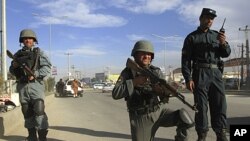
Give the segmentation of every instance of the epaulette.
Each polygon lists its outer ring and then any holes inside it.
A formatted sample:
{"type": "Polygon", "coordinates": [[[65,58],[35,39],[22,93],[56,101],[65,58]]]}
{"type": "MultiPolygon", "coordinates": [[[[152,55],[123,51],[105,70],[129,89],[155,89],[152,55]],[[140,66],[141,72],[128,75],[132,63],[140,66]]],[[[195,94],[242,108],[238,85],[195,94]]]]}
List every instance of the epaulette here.
{"type": "Polygon", "coordinates": [[[33,47],[33,51],[37,53],[41,52],[40,51],[40,48],[39,47],[35,47],[34,49],[33,47]]]}

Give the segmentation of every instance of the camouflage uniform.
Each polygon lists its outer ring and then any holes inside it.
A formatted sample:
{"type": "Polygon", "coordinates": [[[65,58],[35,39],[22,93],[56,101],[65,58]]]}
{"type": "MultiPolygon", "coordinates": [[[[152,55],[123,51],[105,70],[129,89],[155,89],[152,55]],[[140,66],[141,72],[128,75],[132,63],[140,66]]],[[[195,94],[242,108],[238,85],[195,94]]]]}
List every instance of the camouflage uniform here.
{"type": "MultiPolygon", "coordinates": [[[[16,76],[17,80],[17,89],[19,93],[20,101],[22,108],[22,112],[24,116],[25,122],[25,128],[27,128],[29,132],[28,140],[35,141],[37,140],[37,130],[39,137],[39,141],[45,141],[47,133],[48,125],[48,118],[44,110],[45,110],[44,100],[45,96],[44,92],[45,90],[45,85],[43,81],[43,78],[50,74],[51,64],[49,60],[43,52],[44,51],[39,51],[36,55],[35,53],[38,48],[32,47],[28,47],[24,46],[24,47],[14,54],[14,55],[17,60],[21,60],[21,62],[26,64],[30,69],[34,65],[37,54],[38,56],[37,68],[32,68],[37,79],[29,80],[28,75],[21,66],[15,68],[12,63],[10,67],[10,72],[16,76]]],[[[31,30],[26,29],[21,32],[20,39],[20,43],[22,42],[22,38],[29,37],[33,37],[37,43],[37,39],[34,32],[31,30]]]]}
{"type": "MultiPolygon", "coordinates": [[[[133,141],[153,141],[155,134],[159,127],[166,127],[177,126],[177,134],[175,137],[175,141],[187,141],[188,131],[187,129],[193,126],[193,122],[191,118],[186,111],[182,109],[174,111],[168,108],[166,104],[155,92],[151,87],[150,83],[136,87],[134,86],[133,79],[140,75],[129,68],[125,68],[122,72],[112,92],[113,99],[118,99],[125,98],[129,114],[131,130],[132,138],[133,141]]],[[[152,53],[152,58],[154,57],[152,45],[147,41],[142,40],[136,43],[132,52],[132,56],[134,56],[136,52],[141,51],[148,52],[152,53]]],[[[164,79],[162,72],[159,68],[152,65],[147,68],[160,78],[164,79]]]]}

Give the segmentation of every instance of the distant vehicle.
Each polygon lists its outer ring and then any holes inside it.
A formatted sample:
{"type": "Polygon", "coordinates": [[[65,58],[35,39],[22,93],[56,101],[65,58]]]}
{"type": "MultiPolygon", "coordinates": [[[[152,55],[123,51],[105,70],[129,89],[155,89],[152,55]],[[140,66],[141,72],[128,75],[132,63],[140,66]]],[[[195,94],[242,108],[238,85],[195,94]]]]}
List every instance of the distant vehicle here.
{"type": "Polygon", "coordinates": [[[97,83],[93,85],[93,89],[96,90],[102,90],[105,84],[103,83],[97,83]]]}
{"type": "MultiPolygon", "coordinates": [[[[72,87],[71,86],[73,79],[69,79],[71,80],[67,80],[65,83],[63,95],[66,96],[73,96],[73,92],[74,94],[72,87]]],[[[78,96],[82,97],[83,95],[84,89],[83,91],[82,83],[81,82],[77,80],[78,82],[78,87],[79,85],[78,90],[78,96]]]]}
{"type": "Polygon", "coordinates": [[[104,85],[104,86],[102,90],[102,93],[111,92],[112,92],[113,89],[115,85],[111,84],[108,84],[104,85]]]}
{"type": "Polygon", "coordinates": [[[224,81],[225,89],[237,89],[238,88],[239,80],[238,78],[225,78],[224,81]]]}

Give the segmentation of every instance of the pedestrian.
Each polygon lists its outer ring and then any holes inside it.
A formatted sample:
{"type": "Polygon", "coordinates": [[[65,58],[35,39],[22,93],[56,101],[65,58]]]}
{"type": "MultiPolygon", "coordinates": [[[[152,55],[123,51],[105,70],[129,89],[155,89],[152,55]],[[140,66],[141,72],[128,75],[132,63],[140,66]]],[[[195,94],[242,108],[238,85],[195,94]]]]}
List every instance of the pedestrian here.
{"type": "Polygon", "coordinates": [[[56,87],[57,91],[59,94],[59,96],[63,96],[63,92],[65,84],[64,83],[62,79],[61,79],[57,82],[56,87]]]}
{"type": "Polygon", "coordinates": [[[9,70],[12,74],[16,76],[17,82],[17,89],[19,93],[20,103],[21,103],[21,107],[25,122],[24,126],[28,129],[28,134],[27,141],[39,141],[45,141],[47,140],[48,126],[48,118],[45,112],[45,105],[44,101],[45,95],[44,91],[45,89],[45,85],[43,81],[44,77],[50,74],[51,68],[51,64],[49,60],[42,50],[35,46],[38,42],[37,37],[34,31],[30,29],[25,29],[20,32],[19,42],[21,47],[23,44],[22,49],[19,50],[14,54],[15,58],[11,63],[9,70]],[[23,67],[24,63],[28,67],[34,72],[34,76],[30,75],[23,67]],[[38,133],[38,138],[36,137],[38,133]]]}
{"type": "Polygon", "coordinates": [[[71,86],[73,91],[73,97],[77,98],[78,96],[78,86],[79,88],[78,82],[75,78],[72,82],[71,86]]]}
{"type": "MultiPolygon", "coordinates": [[[[177,126],[176,132],[175,141],[187,141],[188,133],[188,129],[193,126],[193,121],[185,109],[173,110],[168,108],[166,102],[164,102],[162,95],[162,89],[159,84],[153,85],[150,80],[148,76],[143,76],[138,72],[126,67],[121,73],[119,78],[112,92],[112,97],[116,100],[124,98],[126,101],[129,114],[131,131],[132,137],[132,141],[153,141],[155,134],[159,127],[168,127],[177,126]]],[[[139,40],[135,44],[131,54],[134,58],[135,62],[141,67],[145,69],[149,69],[151,71],[160,78],[164,79],[162,72],[159,68],[151,64],[154,57],[154,52],[153,45],[149,41],[145,40],[139,40]]]]}
{"type": "Polygon", "coordinates": [[[197,132],[198,136],[198,141],[205,141],[209,129],[208,124],[208,118],[207,113],[209,108],[210,112],[212,128],[216,134],[217,138],[217,141],[227,141],[226,135],[227,121],[227,108],[226,99],[224,91],[224,86],[222,78],[223,70],[223,64],[221,59],[229,56],[231,52],[230,46],[226,40],[225,32],[220,32],[210,29],[213,23],[214,19],[217,15],[215,10],[208,8],[203,8],[203,9],[199,18],[200,24],[198,28],[187,36],[185,39],[182,51],[182,73],[186,82],[186,86],[189,90],[193,92],[194,96],[194,100],[196,104],[198,112],[195,115],[195,128],[197,132]]]}

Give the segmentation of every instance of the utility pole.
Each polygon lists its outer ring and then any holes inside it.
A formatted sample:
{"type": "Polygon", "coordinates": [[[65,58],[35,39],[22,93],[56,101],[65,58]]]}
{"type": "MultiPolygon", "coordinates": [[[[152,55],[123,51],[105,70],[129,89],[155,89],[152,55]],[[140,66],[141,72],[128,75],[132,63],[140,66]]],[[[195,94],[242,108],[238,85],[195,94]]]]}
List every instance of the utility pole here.
{"type": "Polygon", "coordinates": [[[163,79],[166,79],[167,72],[166,63],[166,49],[168,37],[161,36],[156,34],[152,34],[152,36],[154,36],[160,38],[164,40],[164,69],[165,77],[164,75],[165,78],[163,79]]]}
{"type": "Polygon", "coordinates": [[[246,64],[247,74],[246,81],[247,89],[249,89],[250,85],[250,70],[249,63],[250,65],[249,54],[249,46],[248,35],[248,31],[250,31],[250,29],[248,29],[248,24],[247,26],[246,24],[245,29],[243,29],[239,28],[239,31],[244,31],[245,32],[246,44],[246,64]]]}
{"type": "Polygon", "coordinates": [[[2,28],[1,26],[1,72],[2,78],[5,82],[7,79],[7,75],[6,60],[6,33],[7,33],[6,30],[6,0],[2,0],[1,7],[2,11],[1,12],[2,16],[1,14],[1,22],[2,20],[1,24],[2,28]]]}
{"type": "Polygon", "coordinates": [[[68,56],[68,79],[70,79],[70,55],[74,54],[72,53],[68,53],[70,52],[64,54],[68,56]]]}
{"type": "Polygon", "coordinates": [[[243,68],[244,64],[244,59],[243,61],[244,57],[244,54],[243,56],[244,52],[244,47],[243,42],[241,46],[237,46],[240,47],[241,47],[241,67],[240,78],[241,76],[240,84],[243,84],[243,78],[244,66],[243,68]]]}

